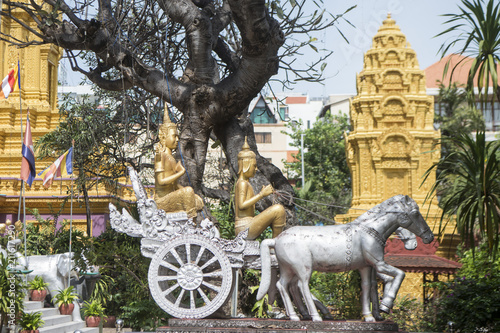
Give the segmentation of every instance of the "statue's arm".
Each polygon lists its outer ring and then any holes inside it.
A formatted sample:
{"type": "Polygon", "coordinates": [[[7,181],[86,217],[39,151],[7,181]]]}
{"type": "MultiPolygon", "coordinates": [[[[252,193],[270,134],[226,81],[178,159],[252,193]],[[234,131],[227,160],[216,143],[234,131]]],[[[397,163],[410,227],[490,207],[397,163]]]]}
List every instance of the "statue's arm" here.
{"type": "Polygon", "coordinates": [[[178,180],[185,172],[185,168],[182,166],[180,162],[178,162],[176,166],[175,171],[172,175],[168,175],[162,178],[162,174],[166,174],[164,170],[157,170],[157,174],[158,184],[163,186],[165,185],[172,184],[178,180]]]}
{"type": "Polygon", "coordinates": [[[244,210],[249,208],[256,204],[258,201],[272,193],[273,189],[271,185],[265,186],[258,194],[253,196],[249,198],[246,198],[248,187],[251,186],[249,182],[245,181],[239,181],[237,185],[236,191],[239,201],[239,209],[244,210]]]}

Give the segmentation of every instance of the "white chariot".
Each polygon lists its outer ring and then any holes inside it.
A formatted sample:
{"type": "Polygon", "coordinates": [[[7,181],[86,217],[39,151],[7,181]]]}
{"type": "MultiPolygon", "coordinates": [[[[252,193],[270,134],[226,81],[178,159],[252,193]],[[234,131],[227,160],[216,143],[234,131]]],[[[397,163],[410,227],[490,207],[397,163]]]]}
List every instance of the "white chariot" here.
{"type": "Polygon", "coordinates": [[[185,212],[168,214],[158,208],[154,200],[148,196],[134,169],[129,167],[129,172],[134,191],[137,198],[137,207],[140,223],[124,209],[121,214],[113,204],[109,204],[111,225],[117,231],[133,237],[141,237],[141,251],[144,256],[152,259],[149,267],[148,280],[151,293],[157,304],[166,312],[175,318],[205,318],[221,308],[230,298],[234,282],[235,271],[240,268],[260,268],[259,242],[246,240],[247,231],[242,232],[233,240],[221,239],[217,229],[210,220],[204,219],[198,228],[185,212]]]}

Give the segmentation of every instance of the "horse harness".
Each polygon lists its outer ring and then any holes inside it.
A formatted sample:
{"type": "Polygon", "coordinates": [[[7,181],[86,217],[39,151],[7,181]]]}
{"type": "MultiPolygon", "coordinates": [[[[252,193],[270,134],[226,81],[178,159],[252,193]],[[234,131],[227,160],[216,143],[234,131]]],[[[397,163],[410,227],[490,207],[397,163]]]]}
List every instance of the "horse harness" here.
{"type": "Polygon", "coordinates": [[[383,239],[383,238],[378,231],[373,228],[369,227],[367,227],[361,224],[360,227],[361,230],[375,239],[381,246],[385,246],[386,240],[383,239]]]}

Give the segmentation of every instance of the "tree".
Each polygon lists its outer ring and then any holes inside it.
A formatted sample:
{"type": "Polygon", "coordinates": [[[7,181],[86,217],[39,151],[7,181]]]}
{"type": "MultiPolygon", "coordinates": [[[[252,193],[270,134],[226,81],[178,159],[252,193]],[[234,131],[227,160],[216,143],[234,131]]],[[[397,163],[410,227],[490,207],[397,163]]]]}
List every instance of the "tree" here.
{"type": "MultiPolygon", "coordinates": [[[[483,102],[487,102],[488,89],[491,85],[499,102],[500,100],[500,88],[498,84],[498,78],[497,67],[500,62],[500,3],[494,0],[489,0],[485,5],[483,0],[462,0],[462,6],[459,6],[460,13],[456,14],[448,14],[442,15],[450,18],[444,23],[453,25],[436,36],[453,34],[452,42],[443,44],[440,49],[443,57],[457,45],[459,49],[458,54],[463,55],[469,55],[474,58],[468,75],[467,84],[466,88],[468,93],[470,104],[475,103],[474,94],[474,82],[475,80],[478,88],[478,96],[483,102]]],[[[464,58],[455,65],[451,72],[450,81],[453,76],[453,71],[468,58],[464,58]]],[[[448,65],[444,70],[446,75],[448,65]]]]}
{"type": "Polygon", "coordinates": [[[152,168],[151,158],[153,154],[153,137],[148,132],[157,131],[158,120],[163,114],[162,107],[136,89],[129,89],[127,98],[123,100],[121,95],[114,92],[107,92],[96,89],[96,102],[84,97],[82,101],[75,101],[71,96],[65,96],[59,108],[60,116],[60,123],[56,129],[37,140],[35,145],[39,158],[53,160],[61,155],[72,146],[72,139],[75,143],[74,150],[73,166],[77,173],[76,184],[77,190],[83,193],[85,204],[87,220],[87,235],[91,230],[91,209],[88,191],[98,182],[105,185],[110,193],[116,191],[117,179],[126,175],[126,165],[132,165],[139,173],[152,168]],[[129,108],[135,111],[133,115],[128,115],[129,108]],[[114,106],[111,110],[106,102],[110,102],[114,106]],[[98,104],[99,100],[106,105],[98,104]],[[149,124],[148,119],[154,120],[149,124]]]}
{"type": "Polygon", "coordinates": [[[444,230],[446,223],[456,215],[457,229],[461,236],[468,246],[474,248],[477,242],[476,235],[479,234],[480,238],[486,242],[491,255],[495,258],[499,242],[500,212],[500,145],[498,141],[486,142],[484,132],[477,132],[475,139],[468,134],[462,133],[455,137],[447,137],[442,140],[451,142],[457,149],[453,152],[445,156],[437,163],[427,170],[424,176],[424,182],[436,167],[442,170],[438,175],[426,199],[434,196],[439,192],[441,196],[440,205],[442,212],[440,230],[444,230]]]}
{"type": "MultiPolygon", "coordinates": [[[[285,163],[290,173],[297,176],[301,174],[302,162],[301,140],[303,135],[304,151],[304,165],[305,183],[301,183],[301,188],[298,192],[300,198],[334,206],[319,205],[305,201],[299,201],[298,204],[309,210],[313,210],[323,216],[330,217],[341,211],[343,207],[347,207],[350,200],[350,173],[346,162],[344,133],[349,130],[348,116],[343,114],[332,115],[329,111],[324,117],[315,122],[311,129],[301,129],[301,123],[292,123],[288,125],[292,141],[291,145],[299,149],[294,162],[285,163]]],[[[322,220],[318,217],[302,209],[302,218],[304,223],[322,220]]]]}
{"type": "MultiPolygon", "coordinates": [[[[439,93],[437,100],[443,113],[435,115],[435,122],[439,127],[443,136],[448,137],[456,137],[463,133],[472,133],[485,130],[485,126],[484,119],[480,111],[473,106],[467,104],[467,92],[455,82],[448,87],[441,83],[439,87],[439,93]]],[[[441,143],[441,156],[445,156],[454,151],[456,147],[451,141],[446,140],[441,143]]]]}
{"type": "MultiPolygon", "coordinates": [[[[249,103],[280,68],[287,71],[285,84],[291,84],[293,79],[313,81],[320,81],[326,55],[301,68],[295,67],[296,55],[305,47],[316,49],[314,33],[336,25],[342,16],[335,16],[320,10],[308,11],[305,0],[292,0],[283,4],[278,1],[252,0],[189,0],[167,1],[142,0],[136,1],[86,1],[71,3],[61,0],[45,0],[42,6],[35,2],[5,0],[4,5],[9,9],[2,12],[2,16],[16,21],[36,37],[27,41],[10,36],[9,41],[20,46],[50,43],[64,48],[69,55],[74,70],[82,73],[95,84],[103,89],[123,92],[135,86],[170,104],[181,113],[180,147],[190,182],[196,193],[203,195],[213,194],[201,184],[209,139],[212,134],[222,145],[231,169],[237,170],[237,156],[246,135],[252,150],[257,151],[252,127],[245,110],[249,103]],[[88,69],[82,68],[78,60],[81,53],[94,64],[88,69]],[[22,13],[34,20],[38,29],[24,22],[16,13],[22,13]],[[95,13],[92,18],[88,18],[89,13],[95,13]]],[[[280,170],[257,153],[258,168],[262,171],[261,182],[271,182],[277,188],[291,193],[292,189],[280,170]]],[[[136,111],[129,110],[131,116],[136,111]]]]}

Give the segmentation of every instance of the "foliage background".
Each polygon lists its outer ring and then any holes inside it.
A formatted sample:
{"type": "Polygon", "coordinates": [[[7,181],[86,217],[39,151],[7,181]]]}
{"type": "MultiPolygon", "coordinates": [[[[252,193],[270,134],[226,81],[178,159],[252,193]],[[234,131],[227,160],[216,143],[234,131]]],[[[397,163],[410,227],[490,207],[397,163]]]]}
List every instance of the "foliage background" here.
{"type": "Polygon", "coordinates": [[[291,145],[299,150],[295,162],[285,162],[290,178],[300,178],[302,166],[302,156],[301,139],[303,135],[304,149],[304,164],[305,184],[301,179],[295,188],[297,196],[296,204],[302,206],[298,210],[299,223],[303,225],[321,223],[327,224],[332,223],[322,217],[332,220],[335,215],[344,211],[344,207],[348,207],[351,199],[351,179],[346,160],[344,133],[349,131],[350,127],[348,116],[340,113],[333,115],[328,111],[325,117],[315,122],[311,129],[301,129],[302,124],[297,122],[286,124],[290,131],[289,135],[292,140],[291,145]]]}

